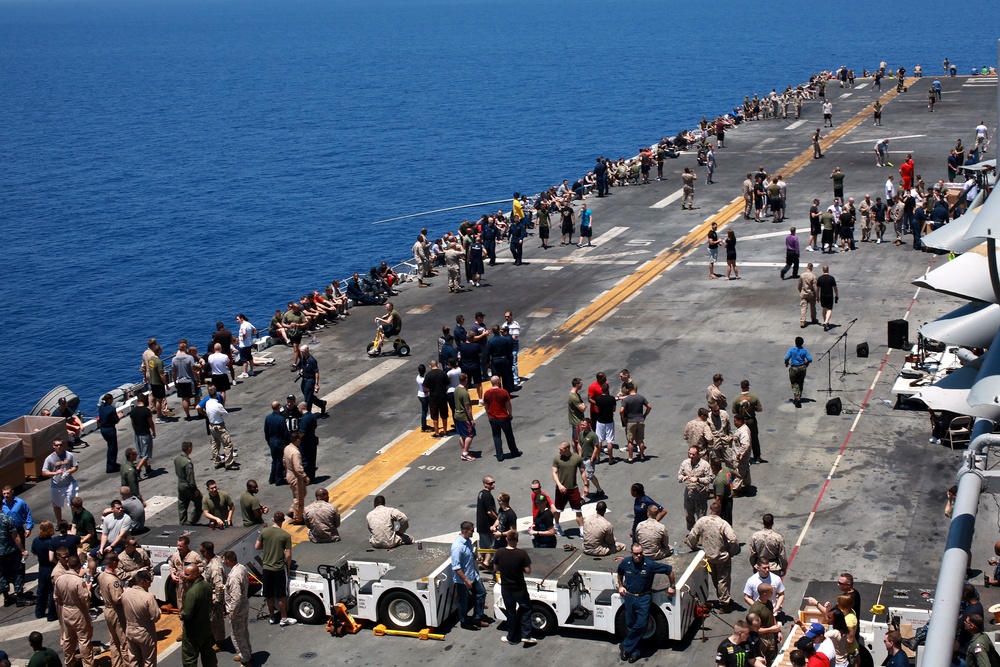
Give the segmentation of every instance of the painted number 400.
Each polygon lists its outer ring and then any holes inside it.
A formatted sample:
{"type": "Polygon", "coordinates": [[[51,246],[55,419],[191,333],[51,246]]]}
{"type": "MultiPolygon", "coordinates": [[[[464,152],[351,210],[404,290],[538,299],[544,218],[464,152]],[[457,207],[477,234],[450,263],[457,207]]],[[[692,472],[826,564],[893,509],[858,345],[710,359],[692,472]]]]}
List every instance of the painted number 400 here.
{"type": "Polygon", "coordinates": [[[445,470],[445,466],[428,466],[422,465],[418,468],[422,470],[433,471],[441,471],[445,470]]]}

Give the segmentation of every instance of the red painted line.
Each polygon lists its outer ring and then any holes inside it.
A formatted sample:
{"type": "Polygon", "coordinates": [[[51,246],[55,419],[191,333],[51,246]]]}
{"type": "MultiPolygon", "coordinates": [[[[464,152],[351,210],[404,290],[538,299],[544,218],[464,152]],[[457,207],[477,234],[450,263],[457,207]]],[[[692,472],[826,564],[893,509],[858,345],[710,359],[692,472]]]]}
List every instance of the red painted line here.
{"type": "MultiPolygon", "coordinates": [[[[810,513],[810,520],[817,512],[821,502],[829,487],[837,466],[835,465],[827,477],[819,493],[810,513]]],[[[869,388],[859,410],[857,420],[863,414],[869,404],[869,400],[877,383],[873,383],[869,388]]],[[[848,432],[838,453],[838,457],[843,456],[854,433],[853,425],[848,432]]],[[[800,546],[796,544],[793,548],[788,560],[785,574],[790,569],[800,546]]],[[[879,377],[887,364],[891,350],[887,350],[875,376],[879,377]]],[[[904,316],[908,317],[915,303],[919,290],[913,296],[904,316]]],[[[934,257],[929,264],[933,265],[934,257]]]]}

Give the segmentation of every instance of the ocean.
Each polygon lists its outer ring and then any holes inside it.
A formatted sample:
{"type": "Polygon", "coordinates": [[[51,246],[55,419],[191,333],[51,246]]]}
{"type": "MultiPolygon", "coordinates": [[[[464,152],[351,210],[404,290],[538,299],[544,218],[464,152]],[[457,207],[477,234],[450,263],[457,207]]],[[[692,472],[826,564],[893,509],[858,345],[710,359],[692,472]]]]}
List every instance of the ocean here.
{"type": "Polygon", "coordinates": [[[996,63],[1000,13],[954,16],[929,0],[872,4],[858,0],[831,4],[720,0],[705,8],[674,1],[527,0],[0,0],[0,265],[5,337],[0,338],[0,421],[20,416],[57,383],[79,393],[83,412],[93,414],[100,393],[135,380],[147,337],[156,336],[169,357],[179,337],[203,348],[219,319],[232,327],[239,311],[263,330],[276,307],[356,270],[404,259],[423,225],[436,235],[488,210],[472,209],[372,226],[375,220],[537,191],[587,172],[598,154],[619,157],[728,109],[749,95],[800,83],[822,68],[875,68],[881,60],[935,74],[946,56],[965,74],[973,67],[996,63]]]}

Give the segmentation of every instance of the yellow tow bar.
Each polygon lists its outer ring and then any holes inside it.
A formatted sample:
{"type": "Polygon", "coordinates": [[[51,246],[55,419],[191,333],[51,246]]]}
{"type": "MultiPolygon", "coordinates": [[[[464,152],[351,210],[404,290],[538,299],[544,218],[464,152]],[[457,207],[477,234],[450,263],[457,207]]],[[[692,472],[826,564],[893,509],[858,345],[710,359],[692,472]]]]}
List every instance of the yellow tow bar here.
{"type": "Polygon", "coordinates": [[[444,635],[431,633],[429,629],[425,628],[418,632],[394,630],[387,629],[385,625],[379,624],[374,627],[374,632],[375,636],[397,636],[414,637],[424,641],[429,639],[444,640],[444,635]]]}

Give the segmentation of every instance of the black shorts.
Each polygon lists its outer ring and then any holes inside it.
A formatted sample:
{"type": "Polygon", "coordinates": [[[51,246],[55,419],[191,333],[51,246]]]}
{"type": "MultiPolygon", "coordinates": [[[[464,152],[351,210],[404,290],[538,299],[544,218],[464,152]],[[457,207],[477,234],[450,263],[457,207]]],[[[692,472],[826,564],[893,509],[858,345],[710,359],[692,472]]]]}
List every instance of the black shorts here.
{"type": "Polygon", "coordinates": [[[821,242],[824,244],[832,244],[834,240],[834,230],[823,230],[822,233],[821,242]]]}
{"type": "Polygon", "coordinates": [[[179,399],[192,399],[195,395],[195,387],[194,383],[176,382],[175,384],[176,394],[179,399]]]}
{"type": "Polygon", "coordinates": [[[469,387],[478,387],[483,383],[481,366],[478,364],[473,368],[462,367],[461,370],[468,375],[469,383],[469,387]]]}
{"type": "Polygon", "coordinates": [[[834,296],[822,296],[819,298],[821,307],[828,310],[834,307],[834,296]]]}
{"type": "Polygon", "coordinates": [[[539,239],[549,239],[549,232],[550,226],[539,226],[539,239]]]}
{"type": "Polygon", "coordinates": [[[300,344],[302,339],[302,335],[301,331],[294,334],[288,334],[289,341],[296,345],[300,344]]]}
{"type": "Polygon", "coordinates": [[[580,232],[581,237],[585,237],[589,238],[592,237],[592,227],[588,226],[585,227],[581,227],[580,232]]]}
{"type": "Polygon", "coordinates": [[[822,233],[822,228],[821,224],[818,220],[816,221],[810,221],[810,234],[813,236],[818,236],[822,233]]]}
{"type": "Polygon", "coordinates": [[[402,329],[393,327],[391,323],[381,323],[380,326],[382,330],[385,337],[389,337],[398,335],[402,329]]]}
{"type": "Polygon", "coordinates": [[[263,569],[262,572],[262,594],[265,599],[272,598],[283,598],[287,597],[287,592],[286,573],[284,569],[276,571],[263,569]]]}
{"type": "Polygon", "coordinates": [[[166,397],[166,389],[165,385],[159,384],[150,384],[150,388],[153,399],[162,399],[166,397]]]}
{"type": "Polygon", "coordinates": [[[212,374],[212,385],[219,391],[226,391],[231,388],[230,378],[228,374],[220,375],[212,374]]]}
{"type": "Polygon", "coordinates": [[[449,407],[447,403],[430,403],[428,404],[430,415],[433,420],[442,419],[447,419],[449,412],[449,407]]]}
{"type": "Polygon", "coordinates": [[[239,358],[241,363],[250,363],[252,360],[252,345],[247,347],[242,347],[238,348],[239,354],[239,358]]]}
{"type": "Polygon", "coordinates": [[[572,222],[568,221],[563,221],[561,224],[561,230],[562,234],[572,234],[574,230],[574,226],[572,222]]]}

